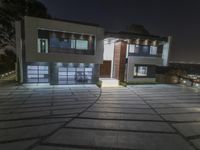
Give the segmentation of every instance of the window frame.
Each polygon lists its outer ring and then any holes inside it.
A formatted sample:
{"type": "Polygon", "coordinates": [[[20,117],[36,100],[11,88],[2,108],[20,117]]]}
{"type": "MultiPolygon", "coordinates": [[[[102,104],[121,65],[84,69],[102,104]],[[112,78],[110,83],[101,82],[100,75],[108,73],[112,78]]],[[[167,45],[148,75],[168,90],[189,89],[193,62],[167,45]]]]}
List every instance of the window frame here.
{"type": "Polygon", "coordinates": [[[134,65],[133,73],[133,77],[144,78],[148,77],[148,65],[144,65],[140,64],[142,65],[134,65]],[[139,75],[138,73],[140,72],[138,72],[140,67],[145,67],[146,69],[146,74],[144,75],[139,75]]]}
{"type": "Polygon", "coordinates": [[[48,53],[49,49],[49,40],[46,38],[39,38],[38,36],[37,43],[37,51],[38,53],[42,53],[43,54],[48,53]],[[45,42],[45,49],[44,53],[43,50],[41,48],[41,44],[42,42],[40,41],[44,40],[45,42]]]}

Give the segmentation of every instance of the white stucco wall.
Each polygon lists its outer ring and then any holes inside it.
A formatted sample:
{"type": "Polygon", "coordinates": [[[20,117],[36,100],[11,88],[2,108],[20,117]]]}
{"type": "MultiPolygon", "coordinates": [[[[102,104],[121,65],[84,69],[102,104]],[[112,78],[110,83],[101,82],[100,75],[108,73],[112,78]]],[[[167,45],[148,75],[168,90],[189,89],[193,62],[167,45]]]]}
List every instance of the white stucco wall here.
{"type": "Polygon", "coordinates": [[[104,51],[103,60],[112,60],[113,62],[114,48],[114,43],[110,43],[104,42],[104,51]]]}
{"type": "Polygon", "coordinates": [[[169,55],[171,47],[172,38],[170,35],[168,38],[168,42],[166,42],[163,46],[163,52],[162,56],[163,62],[163,66],[167,66],[169,61],[169,55]]]}

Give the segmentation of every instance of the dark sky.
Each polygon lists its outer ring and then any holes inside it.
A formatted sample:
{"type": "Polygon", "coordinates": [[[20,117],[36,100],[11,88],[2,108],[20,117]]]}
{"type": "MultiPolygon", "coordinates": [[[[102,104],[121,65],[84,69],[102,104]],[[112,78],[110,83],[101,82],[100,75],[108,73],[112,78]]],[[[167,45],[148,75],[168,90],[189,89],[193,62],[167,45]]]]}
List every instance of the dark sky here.
{"type": "Polygon", "coordinates": [[[173,40],[172,55],[171,60],[193,62],[200,63],[200,0],[40,0],[48,8],[48,12],[54,17],[63,19],[79,21],[95,23],[99,24],[107,30],[112,31],[118,31],[123,30],[131,24],[141,24],[145,26],[149,32],[156,35],[164,36],[173,35],[173,40]]]}

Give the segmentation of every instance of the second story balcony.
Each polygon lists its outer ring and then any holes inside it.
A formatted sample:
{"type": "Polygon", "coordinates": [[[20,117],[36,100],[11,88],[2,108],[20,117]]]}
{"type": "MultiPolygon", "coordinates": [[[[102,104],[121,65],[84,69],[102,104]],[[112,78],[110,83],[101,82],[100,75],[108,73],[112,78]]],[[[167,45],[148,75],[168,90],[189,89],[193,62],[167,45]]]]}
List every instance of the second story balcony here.
{"type": "Polygon", "coordinates": [[[163,45],[156,46],[144,45],[143,45],[127,44],[128,57],[129,56],[135,56],[150,57],[162,57],[163,49],[163,45]]]}
{"type": "Polygon", "coordinates": [[[38,30],[38,53],[60,53],[75,54],[90,55],[94,55],[95,49],[95,37],[94,35],[90,35],[74,33],[62,32],[58,31],[42,30],[38,30]]]}

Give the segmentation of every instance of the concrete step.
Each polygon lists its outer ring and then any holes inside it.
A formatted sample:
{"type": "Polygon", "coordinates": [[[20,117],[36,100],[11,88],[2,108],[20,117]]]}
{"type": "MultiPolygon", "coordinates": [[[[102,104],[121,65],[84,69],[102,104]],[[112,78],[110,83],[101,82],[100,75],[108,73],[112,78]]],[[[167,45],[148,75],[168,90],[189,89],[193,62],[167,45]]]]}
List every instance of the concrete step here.
{"type": "Polygon", "coordinates": [[[119,80],[112,78],[100,78],[100,81],[102,81],[102,87],[118,87],[119,85],[119,80]]]}

